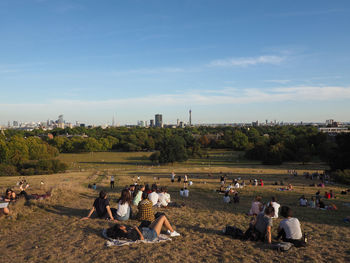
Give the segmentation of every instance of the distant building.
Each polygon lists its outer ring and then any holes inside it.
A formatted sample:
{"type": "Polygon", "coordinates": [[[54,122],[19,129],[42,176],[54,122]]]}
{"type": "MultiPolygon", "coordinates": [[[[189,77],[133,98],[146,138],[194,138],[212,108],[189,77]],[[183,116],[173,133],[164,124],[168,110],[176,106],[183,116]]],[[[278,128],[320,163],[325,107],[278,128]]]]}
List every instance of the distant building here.
{"type": "Polygon", "coordinates": [[[190,108],[189,113],[189,126],[192,126],[192,118],[191,114],[192,112],[190,108]]]}
{"type": "Polygon", "coordinates": [[[18,121],[13,121],[13,127],[19,127],[19,125],[18,121]]]}
{"type": "Polygon", "coordinates": [[[328,119],[330,120],[326,120],[325,124],[326,122],[326,126],[331,126],[329,127],[333,126],[334,120],[332,119],[328,119]]]}
{"type": "Polygon", "coordinates": [[[148,126],[153,127],[155,126],[153,118],[151,121],[150,119],[150,125],[148,126]]]}
{"type": "Polygon", "coordinates": [[[64,123],[64,116],[63,115],[59,115],[58,118],[57,123],[60,124],[64,123]]]}
{"type": "Polygon", "coordinates": [[[349,133],[350,131],[348,128],[344,127],[323,127],[319,128],[319,131],[324,133],[333,134],[345,133],[349,133]]]}
{"type": "Polygon", "coordinates": [[[140,127],[145,127],[145,121],[141,121],[143,120],[137,122],[139,123],[137,125],[140,127]]]}
{"type": "Polygon", "coordinates": [[[255,127],[259,126],[259,124],[258,120],[254,122],[252,122],[252,126],[255,127]]]}
{"type": "Polygon", "coordinates": [[[163,123],[162,116],[161,114],[156,114],[155,117],[155,126],[158,127],[163,127],[163,123]]]}

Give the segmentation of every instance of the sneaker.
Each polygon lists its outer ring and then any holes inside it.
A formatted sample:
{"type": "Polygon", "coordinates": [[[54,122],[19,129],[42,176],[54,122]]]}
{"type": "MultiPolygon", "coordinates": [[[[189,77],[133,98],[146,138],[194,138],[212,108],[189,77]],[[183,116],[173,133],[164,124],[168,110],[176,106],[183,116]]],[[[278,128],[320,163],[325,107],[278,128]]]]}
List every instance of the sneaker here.
{"type": "Polygon", "coordinates": [[[180,236],[180,233],[179,233],[175,231],[174,231],[170,233],[170,236],[173,237],[180,236]]]}
{"type": "Polygon", "coordinates": [[[167,229],[166,234],[171,235],[171,231],[169,229],[168,231],[167,229]]]}

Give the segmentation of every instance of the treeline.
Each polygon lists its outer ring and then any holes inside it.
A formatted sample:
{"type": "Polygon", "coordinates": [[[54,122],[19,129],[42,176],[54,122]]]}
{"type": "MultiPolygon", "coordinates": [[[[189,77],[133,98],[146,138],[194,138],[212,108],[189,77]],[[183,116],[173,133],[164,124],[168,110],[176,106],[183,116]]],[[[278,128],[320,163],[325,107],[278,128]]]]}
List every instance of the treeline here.
{"type": "Polygon", "coordinates": [[[228,149],[240,151],[244,151],[247,159],[260,161],[264,164],[279,164],[289,161],[296,161],[304,163],[312,161],[323,161],[328,163],[333,170],[339,169],[343,170],[349,168],[350,163],[349,156],[349,135],[342,134],[335,137],[319,132],[317,128],[312,126],[260,126],[256,127],[192,127],[172,129],[168,128],[140,128],[112,127],[105,129],[98,127],[89,129],[81,127],[61,129],[56,129],[51,131],[35,130],[31,132],[26,132],[15,130],[5,130],[5,137],[10,139],[14,136],[27,137],[39,136],[49,145],[55,147],[60,153],[72,153],[102,151],[154,151],[150,159],[154,162],[166,163],[186,160],[190,157],[207,157],[207,149],[228,149]]]}
{"type": "Polygon", "coordinates": [[[66,170],[66,165],[55,158],[59,153],[56,147],[50,145],[40,138],[32,136],[27,138],[17,134],[10,137],[7,137],[3,135],[0,136],[0,176],[32,175],[37,174],[45,174],[62,172],[66,170]]]}

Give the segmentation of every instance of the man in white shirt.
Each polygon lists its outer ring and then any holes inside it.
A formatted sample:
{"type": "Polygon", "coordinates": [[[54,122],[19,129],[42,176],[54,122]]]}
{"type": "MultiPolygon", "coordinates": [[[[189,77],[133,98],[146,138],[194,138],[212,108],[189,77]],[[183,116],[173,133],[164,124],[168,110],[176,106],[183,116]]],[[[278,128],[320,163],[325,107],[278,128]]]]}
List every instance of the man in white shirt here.
{"type": "Polygon", "coordinates": [[[284,205],[281,209],[281,215],[286,218],[280,222],[280,224],[278,228],[278,234],[277,239],[281,237],[284,242],[289,242],[293,243],[296,247],[305,246],[305,240],[303,240],[303,238],[300,223],[298,219],[293,217],[292,216],[292,211],[289,207],[285,206],[284,205]]]}
{"type": "Polygon", "coordinates": [[[152,191],[153,192],[148,195],[148,199],[152,202],[153,206],[155,206],[157,204],[159,197],[158,193],[157,193],[155,188],[153,188],[152,191]]]}
{"type": "Polygon", "coordinates": [[[184,188],[184,197],[189,197],[189,190],[186,188],[184,188]]]}
{"type": "Polygon", "coordinates": [[[170,202],[170,198],[169,200],[170,195],[166,193],[166,188],[164,187],[161,188],[161,193],[158,194],[159,197],[158,200],[157,206],[162,207],[167,207],[169,202],[170,202]]]}

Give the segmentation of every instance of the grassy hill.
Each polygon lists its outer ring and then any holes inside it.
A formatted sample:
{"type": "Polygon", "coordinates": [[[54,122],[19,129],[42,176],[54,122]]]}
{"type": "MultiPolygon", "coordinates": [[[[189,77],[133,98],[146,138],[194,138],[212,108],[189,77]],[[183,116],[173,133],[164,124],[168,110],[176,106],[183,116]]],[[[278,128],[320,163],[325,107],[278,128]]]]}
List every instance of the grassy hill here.
{"type": "MultiPolygon", "coordinates": [[[[26,177],[30,184],[29,193],[42,193],[53,186],[53,195],[49,200],[33,201],[27,204],[22,200],[11,206],[12,216],[0,218],[0,262],[100,262],[104,261],[117,262],[259,262],[350,262],[350,225],[343,222],[343,218],[350,215],[350,195],[343,196],[338,193],[345,187],[340,185],[327,186],[322,192],[332,189],[336,193],[338,198],[325,203],[335,203],[339,209],[335,211],[324,211],[297,206],[297,200],[304,193],[308,198],[317,191],[317,187],[308,186],[313,182],[300,176],[291,178],[287,173],[287,169],[297,169],[301,175],[303,171],[313,171],[325,168],[322,164],[286,164],[282,166],[263,166],[258,163],[242,161],[239,153],[220,151],[211,152],[209,159],[194,159],[185,163],[166,166],[152,166],[147,157],[149,153],[112,153],[66,154],[58,157],[70,165],[71,171],[63,174],[26,177]],[[165,243],[155,244],[142,244],[123,247],[105,247],[105,240],[101,235],[102,229],[113,225],[113,223],[98,219],[83,221],[78,220],[87,214],[100,189],[108,190],[112,207],[116,207],[116,201],[123,187],[134,182],[141,175],[141,182],[151,184],[155,182],[168,187],[173,201],[186,203],[184,208],[155,209],[166,213],[171,222],[182,236],[165,243]],[[264,203],[275,195],[281,204],[291,206],[295,212],[295,216],[301,221],[303,231],[309,233],[309,245],[305,248],[293,248],[285,253],[279,253],[269,248],[266,244],[247,241],[243,242],[218,234],[227,225],[234,225],[244,230],[247,228],[250,218],[246,214],[249,210],[251,202],[255,195],[262,195],[264,203]],[[223,196],[214,191],[219,187],[220,172],[227,174],[229,179],[240,177],[247,182],[253,178],[264,179],[265,187],[246,187],[240,191],[241,200],[239,204],[224,204],[222,200],[223,196]],[[170,182],[170,174],[173,169],[178,176],[187,173],[194,184],[190,189],[190,198],[182,199],[179,195],[180,184],[170,182]],[[281,180],[294,185],[295,191],[281,192],[273,183],[281,180]],[[109,175],[115,175],[117,188],[113,191],[109,191],[109,175]],[[97,190],[88,189],[87,184],[96,182],[97,190]],[[44,181],[44,187],[40,187],[40,180],[44,181]]],[[[0,189],[2,193],[8,187],[13,187],[20,178],[0,177],[0,189]]],[[[273,232],[275,236],[280,219],[274,220],[273,232]]],[[[138,221],[130,220],[126,224],[138,226],[138,221]]]]}

